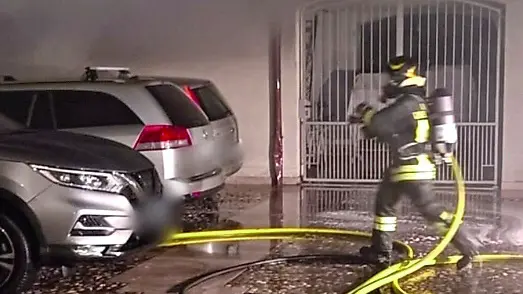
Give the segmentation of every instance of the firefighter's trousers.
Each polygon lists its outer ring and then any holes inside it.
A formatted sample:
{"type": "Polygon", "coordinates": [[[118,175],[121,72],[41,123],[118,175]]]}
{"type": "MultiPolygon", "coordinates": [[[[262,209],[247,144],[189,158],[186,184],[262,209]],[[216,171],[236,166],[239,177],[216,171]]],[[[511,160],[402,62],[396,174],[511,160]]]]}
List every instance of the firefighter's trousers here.
{"type": "MultiPolygon", "coordinates": [[[[372,236],[372,248],[376,251],[382,253],[390,253],[392,249],[393,234],[396,230],[397,214],[397,208],[400,198],[403,194],[407,195],[411,201],[426,220],[443,230],[448,229],[453,218],[453,214],[446,211],[442,205],[438,202],[432,190],[432,180],[427,179],[417,180],[408,180],[398,181],[389,168],[386,173],[378,189],[375,207],[375,218],[372,236]]],[[[464,255],[472,256],[476,254],[476,247],[467,233],[464,228],[460,228],[451,243],[464,255]]]]}

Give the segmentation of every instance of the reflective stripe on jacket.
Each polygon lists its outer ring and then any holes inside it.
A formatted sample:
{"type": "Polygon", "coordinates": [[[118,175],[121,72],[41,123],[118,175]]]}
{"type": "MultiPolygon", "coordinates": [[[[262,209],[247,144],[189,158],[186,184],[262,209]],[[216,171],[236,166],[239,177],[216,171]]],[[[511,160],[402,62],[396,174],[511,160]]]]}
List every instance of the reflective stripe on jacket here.
{"type": "MultiPolygon", "coordinates": [[[[406,94],[397,98],[395,102],[389,106],[377,112],[369,111],[363,115],[364,130],[367,136],[371,138],[375,137],[380,141],[388,144],[392,154],[393,161],[391,171],[391,181],[431,180],[435,179],[436,173],[436,168],[426,151],[420,151],[407,158],[399,150],[406,146],[423,146],[430,141],[430,125],[426,105],[424,99],[418,95],[406,94]]],[[[425,150],[421,148],[418,150],[425,150]]]]}

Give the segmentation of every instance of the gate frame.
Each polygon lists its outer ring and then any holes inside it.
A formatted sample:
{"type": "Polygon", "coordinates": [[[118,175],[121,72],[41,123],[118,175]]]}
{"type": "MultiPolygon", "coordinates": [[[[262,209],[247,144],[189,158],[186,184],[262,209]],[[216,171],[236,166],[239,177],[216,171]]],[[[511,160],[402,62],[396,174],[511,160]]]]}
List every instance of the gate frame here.
{"type": "MultiPolygon", "coordinates": [[[[355,5],[362,3],[367,3],[373,1],[383,3],[383,0],[315,0],[306,4],[299,8],[296,14],[296,48],[297,76],[298,108],[300,150],[299,151],[299,164],[300,182],[313,184],[305,180],[305,174],[306,170],[305,161],[306,135],[306,123],[304,120],[305,113],[304,84],[305,53],[302,46],[304,44],[306,13],[311,10],[320,10],[327,5],[337,5],[342,6],[350,4],[355,5]]],[[[499,32],[498,36],[499,40],[499,79],[498,83],[499,87],[499,93],[498,110],[496,114],[498,118],[497,127],[498,134],[497,139],[497,151],[495,155],[497,159],[497,180],[495,185],[490,188],[500,192],[502,184],[503,164],[503,143],[504,121],[505,81],[506,64],[505,66],[506,38],[506,10],[507,4],[496,0],[452,0],[456,2],[467,3],[481,6],[499,11],[499,32]]],[[[445,2],[445,0],[418,0],[416,1],[429,3],[434,2],[445,2]]],[[[386,0],[390,2],[403,3],[405,0],[386,0]]],[[[479,188],[485,188],[485,186],[480,184],[479,188]]],[[[351,182],[353,184],[358,182],[351,182]]]]}

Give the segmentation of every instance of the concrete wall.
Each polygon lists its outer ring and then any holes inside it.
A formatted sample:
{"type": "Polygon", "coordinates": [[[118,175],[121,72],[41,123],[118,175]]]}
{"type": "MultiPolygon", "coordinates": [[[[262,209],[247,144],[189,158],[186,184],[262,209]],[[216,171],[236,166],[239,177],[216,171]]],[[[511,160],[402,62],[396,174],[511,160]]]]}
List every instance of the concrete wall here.
{"type": "Polygon", "coordinates": [[[285,153],[285,168],[287,176],[298,177],[298,109],[295,46],[295,14],[303,0],[222,0],[218,1],[208,0],[115,0],[110,3],[104,0],[66,1],[52,0],[43,2],[26,0],[17,1],[1,0],[0,24],[4,31],[0,55],[0,70],[21,77],[27,76],[80,75],[85,65],[119,65],[131,67],[135,72],[207,77],[215,81],[235,110],[239,119],[241,136],[247,151],[244,167],[237,176],[262,177],[268,176],[268,38],[268,24],[271,19],[282,19],[284,24],[283,82],[285,153]]]}
{"type": "MultiPolygon", "coordinates": [[[[271,19],[281,19],[283,26],[283,67],[282,77],[284,129],[285,177],[295,178],[299,176],[299,138],[296,39],[296,11],[309,0],[149,0],[112,0],[66,1],[53,0],[41,1],[20,0],[16,1],[1,0],[0,23],[3,31],[0,49],[0,67],[3,72],[23,76],[33,76],[71,74],[80,75],[83,67],[88,64],[119,65],[131,66],[136,72],[208,77],[215,81],[226,96],[239,117],[240,129],[246,151],[246,162],[238,177],[267,177],[268,173],[268,26],[271,19]]],[[[523,122],[520,113],[523,106],[523,85],[520,81],[520,75],[523,65],[521,54],[523,47],[523,33],[520,28],[523,24],[520,16],[523,11],[523,0],[505,0],[507,4],[505,105],[503,155],[503,177],[505,188],[523,187],[523,139],[519,132],[519,127],[523,122]]]]}

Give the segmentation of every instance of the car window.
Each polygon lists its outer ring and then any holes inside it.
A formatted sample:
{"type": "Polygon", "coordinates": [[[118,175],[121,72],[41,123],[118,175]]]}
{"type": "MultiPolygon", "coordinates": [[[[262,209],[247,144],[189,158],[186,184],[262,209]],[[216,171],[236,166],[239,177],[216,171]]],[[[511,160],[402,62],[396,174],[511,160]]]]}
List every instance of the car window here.
{"type": "Polygon", "coordinates": [[[200,105],[203,110],[211,121],[219,120],[232,115],[232,111],[226,103],[223,97],[216,87],[212,84],[192,89],[193,91],[198,97],[200,101],[200,105]]]}
{"type": "Polygon", "coordinates": [[[146,88],[156,100],[161,107],[162,107],[173,124],[182,127],[191,128],[205,125],[209,123],[208,119],[195,103],[190,100],[184,93],[175,86],[170,84],[159,84],[161,85],[146,86],[146,88]]]}
{"type": "Polygon", "coordinates": [[[92,127],[143,124],[142,122],[131,109],[117,98],[107,93],[95,91],[71,90],[57,90],[51,91],[57,126],[60,129],[68,129],[92,127]]]}
{"type": "Polygon", "coordinates": [[[22,130],[27,128],[24,125],[17,122],[0,113],[0,133],[4,134],[9,133],[13,133],[11,132],[22,130]]]}
{"type": "Polygon", "coordinates": [[[22,125],[26,125],[28,119],[28,115],[33,102],[36,98],[36,93],[32,91],[0,91],[0,112],[8,118],[22,125]]]}
{"type": "Polygon", "coordinates": [[[43,129],[47,130],[56,128],[53,122],[52,103],[51,105],[50,93],[40,92],[36,101],[33,108],[29,123],[29,127],[35,129],[43,129]]]}

